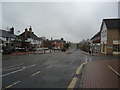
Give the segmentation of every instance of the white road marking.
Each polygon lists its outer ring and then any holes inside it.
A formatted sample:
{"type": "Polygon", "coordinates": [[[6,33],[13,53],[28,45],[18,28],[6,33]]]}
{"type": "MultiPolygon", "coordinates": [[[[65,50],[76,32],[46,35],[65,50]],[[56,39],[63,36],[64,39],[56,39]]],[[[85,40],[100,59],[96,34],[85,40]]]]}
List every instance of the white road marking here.
{"type": "Polygon", "coordinates": [[[23,68],[18,70],[5,74],[0,76],[2,77],[15,73],[21,71],[25,69],[25,67],[21,67],[23,68]]]}
{"type": "Polygon", "coordinates": [[[31,75],[32,76],[34,76],[40,73],[40,71],[37,72],[31,75]]]}
{"type": "Polygon", "coordinates": [[[21,82],[22,81],[18,81],[8,86],[1,90],[3,90],[9,88],[21,82]]]}
{"type": "Polygon", "coordinates": [[[19,63],[21,64],[16,64],[8,67],[2,68],[4,69],[11,68],[17,66],[25,64],[23,63],[19,63]]]}
{"type": "MultiPolygon", "coordinates": [[[[32,67],[37,65],[34,64],[32,65],[31,65],[27,67],[23,66],[25,67],[21,67],[23,68],[18,70],[5,74],[0,76],[2,77],[15,73],[21,71],[25,69],[31,68],[32,67]]],[[[15,67],[14,69],[16,69],[15,67]]],[[[8,70],[10,70],[9,68],[8,70]]]]}
{"type": "Polygon", "coordinates": [[[21,68],[23,67],[17,67],[15,68],[5,69],[1,71],[7,71],[16,69],[21,68]]]}
{"type": "Polygon", "coordinates": [[[34,63],[33,65],[27,66],[26,69],[36,66],[34,63]]]}
{"type": "Polygon", "coordinates": [[[91,57],[89,60],[91,61],[91,57]]]}
{"type": "Polygon", "coordinates": [[[51,65],[50,65],[46,67],[47,69],[53,66],[51,65]]]}
{"type": "Polygon", "coordinates": [[[87,62],[88,58],[87,55],[84,54],[85,58],[85,62],[87,62]]]}
{"type": "Polygon", "coordinates": [[[120,74],[116,71],[110,66],[108,64],[108,66],[114,73],[120,77],[120,74]]]}

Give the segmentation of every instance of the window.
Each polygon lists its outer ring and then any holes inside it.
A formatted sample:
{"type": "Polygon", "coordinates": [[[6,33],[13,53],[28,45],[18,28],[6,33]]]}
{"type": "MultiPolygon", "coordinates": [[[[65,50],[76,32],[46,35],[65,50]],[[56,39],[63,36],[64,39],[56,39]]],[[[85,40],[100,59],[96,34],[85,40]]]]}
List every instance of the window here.
{"type": "Polygon", "coordinates": [[[113,45],[113,51],[118,52],[120,52],[120,45],[113,45]]]}

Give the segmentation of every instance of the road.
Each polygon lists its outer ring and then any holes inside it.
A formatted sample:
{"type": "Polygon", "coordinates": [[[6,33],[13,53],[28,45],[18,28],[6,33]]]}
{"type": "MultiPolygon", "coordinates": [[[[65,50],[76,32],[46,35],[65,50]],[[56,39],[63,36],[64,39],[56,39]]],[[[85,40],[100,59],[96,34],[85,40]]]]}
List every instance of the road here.
{"type": "Polygon", "coordinates": [[[85,55],[82,51],[76,50],[70,50],[71,53],[57,51],[55,52],[43,54],[30,54],[26,55],[10,56],[3,56],[2,63],[2,85],[3,89],[8,88],[67,88],[71,81],[77,69],[82,63],[86,61],[103,60],[117,59],[118,58],[114,57],[112,55],[110,59],[108,56],[97,56],[85,55]]]}
{"type": "Polygon", "coordinates": [[[76,70],[79,66],[81,63],[85,61],[85,57],[82,52],[78,51],[71,51],[71,53],[61,52],[57,51],[55,52],[44,54],[33,54],[17,56],[11,56],[3,57],[2,66],[3,66],[2,71],[3,69],[2,76],[2,84],[3,88],[9,88],[7,87],[14,88],[51,88],[67,88],[76,70]]]}

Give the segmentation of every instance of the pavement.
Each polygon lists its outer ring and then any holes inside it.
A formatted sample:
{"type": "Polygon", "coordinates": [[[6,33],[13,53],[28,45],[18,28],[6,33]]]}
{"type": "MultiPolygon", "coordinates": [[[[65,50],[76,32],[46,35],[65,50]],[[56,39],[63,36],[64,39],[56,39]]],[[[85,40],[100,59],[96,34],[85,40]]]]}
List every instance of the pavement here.
{"type": "Polygon", "coordinates": [[[106,60],[102,60],[104,61],[99,60],[99,61],[88,62],[85,66],[84,69],[83,85],[82,89],[83,88],[120,88],[119,84],[120,82],[120,68],[117,66],[120,64],[120,60],[108,60],[110,61],[106,60]]]}

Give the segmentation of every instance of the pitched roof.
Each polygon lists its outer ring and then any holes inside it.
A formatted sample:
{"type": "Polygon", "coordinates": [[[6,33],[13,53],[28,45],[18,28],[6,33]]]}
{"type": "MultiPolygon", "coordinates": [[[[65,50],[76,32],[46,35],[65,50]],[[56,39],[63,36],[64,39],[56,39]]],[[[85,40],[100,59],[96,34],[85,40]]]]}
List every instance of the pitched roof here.
{"type": "Polygon", "coordinates": [[[20,39],[25,40],[27,38],[31,38],[35,40],[41,40],[32,32],[26,31],[24,32],[18,36],[20,39]],[[25,33],[27,33],[27,37],[25,39],[25,33]]]}
{"type": "Polygon", "coordinates": [[[59,39],[55,39],[51,41],[62,42],[66,42],[63,40],[59,39]]]}
{"type": "Polygon", "coordinates": [[[117,19],[103,19],[102,24],[100,30],[101,32],[104,22],[106,25],[107,29],[120,29],[120,18],[115,18],[117,19]]]}
{"type": "Polygon", "coordinates": [[[7,31],[0,29],[0,37],[5,37],[12,38],[16,38],[16,35],[11,33],[8,31],[7,31]]]}
{"type": "Polygon", "coordinates": [[[92,37],[91,40],[95,38],[96,37],[100,36],[101,32],[100,31],[92,37]]]}

